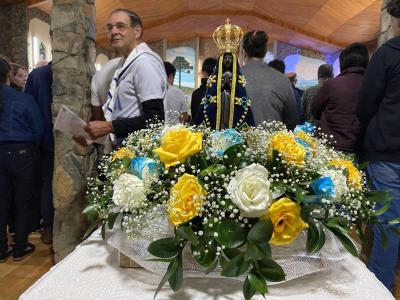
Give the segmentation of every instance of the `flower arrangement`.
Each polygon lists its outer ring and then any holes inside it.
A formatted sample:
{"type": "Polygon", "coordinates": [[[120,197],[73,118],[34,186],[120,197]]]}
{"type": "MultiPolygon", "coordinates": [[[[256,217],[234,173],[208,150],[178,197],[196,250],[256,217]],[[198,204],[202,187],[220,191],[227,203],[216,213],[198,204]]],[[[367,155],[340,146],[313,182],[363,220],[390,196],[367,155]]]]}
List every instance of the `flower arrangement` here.
{"type": "Polygon", "coordinates": [[[231,129],[216,131],[201,127],[192,127],[181,125],[169,127],[162,124],[150,124],[148,128],[131,134],[124,142],[124,146],[107,157],[100,163],[101,177],[89,179],[87,196],[89,204],[84,213],[97,218],[91,229],[101,225],[103,235],[107,224],[111,229],[120,214],[122,227],[131,240],[144,228],[151,228],[153,220],[160,216],[167,216],[170,226],[174,229],[172,236],[153,241],[146,250],[161,263],[168,263],[168,268],[156,292],[168,281],[174,292],[180,289],[183,279],[182,252],[184,248],[189,249],[194,259],[207,273],[219,268],[222,276],[230,277],[244,276],[243,293],[245,299],[250,299],[256,293],[267,294],[267,282],[277,282],[285,280],[285,273],[279,264],[272,259],[271,246],[291,245],[303,230],[307,232],[306,248],[309,254],[318,252],[324,245],[327,231],[331,231],[351,254],[358,255],[357,250],[348,234],[354,227],[362,241],[366,240],[363,229],[368,223],[389,225],[390,230],[397,230],[393,226],[397,221],[384,221],[377,218],[389,207],[391,198],[387,193],[369,190],[365,176],[353,162],[327,145],[327,138],[316,138],[315,128],[310,124],[299,126],[293,131],[286,130],[282,123],[271,122],[255,128],[231,129]],[[378,210],[373,209],[378,203],[382,208],[378,210]]]}

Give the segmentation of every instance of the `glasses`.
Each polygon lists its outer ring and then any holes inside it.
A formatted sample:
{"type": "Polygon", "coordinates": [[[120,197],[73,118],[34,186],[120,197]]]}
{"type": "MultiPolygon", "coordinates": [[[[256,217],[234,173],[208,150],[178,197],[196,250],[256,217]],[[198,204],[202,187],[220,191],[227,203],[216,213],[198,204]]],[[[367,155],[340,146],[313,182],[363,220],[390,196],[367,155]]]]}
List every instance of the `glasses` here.
{"type": "Polygon", "coordinates": [[[109,34],[113,29],[114,27],[119,31],[123,32],[127,30],[130,26],[131,27],[130,25],[120,22],[119,22],[114,25],[112,24],[106,24],[104,28],[109,34]]]}

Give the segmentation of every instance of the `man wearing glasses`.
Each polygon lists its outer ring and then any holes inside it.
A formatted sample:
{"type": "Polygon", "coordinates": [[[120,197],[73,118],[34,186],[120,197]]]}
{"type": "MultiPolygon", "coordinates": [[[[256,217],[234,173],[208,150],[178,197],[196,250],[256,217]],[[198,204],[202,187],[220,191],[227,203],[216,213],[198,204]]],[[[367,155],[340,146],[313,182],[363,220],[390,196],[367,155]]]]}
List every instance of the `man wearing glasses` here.
{"type": "Polygon", "coordinates": [[[118,144],[119,140],[127,136],[128,133],[145,128],[146,121],[156,117],[162,121],[164,118],[163,100],[165,96],[167,85],[167,81],[164,66],[160,57],[148,47],[146,43],[140,41],[143,33],[142,23],[138,15],[131,11],[124,9],[116,9],[111,14],[108,22],[106,26],[109,41],[112,47],[120,53],[124,60],[123,66],[117,70],[111,83],[107,101],[103,107],[104,115],[106,121],[93,121],[88,123],[86,130],[91,136],[94,139],[110,134],[113,144],[118,144]]]}

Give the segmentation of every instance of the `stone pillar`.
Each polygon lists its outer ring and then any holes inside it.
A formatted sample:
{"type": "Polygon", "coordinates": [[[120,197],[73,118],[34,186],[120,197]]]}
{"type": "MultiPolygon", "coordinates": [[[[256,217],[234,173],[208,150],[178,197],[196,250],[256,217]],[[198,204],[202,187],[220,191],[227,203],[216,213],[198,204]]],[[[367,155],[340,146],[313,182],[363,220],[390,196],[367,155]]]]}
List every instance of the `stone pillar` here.
{"type": "Polygon", "coordinates": [[[1,27],[0,34],[0,53],[8,57],[13,63],[17,63],[26,67],[28,67],[27,38],[28,34],[27,11],[25,4],[21,1],[15,1],[15,4],[0,6],[0,23],[1,27]]]}
{"type": "Polygon", "coordinates": [[[381,27],[379,41],[379,45],[381,45],[389,39],[393,37],[393,34],[391,28],[391,17],[387,11],[387,5],[389,1],[390,0],[384,0],[383,3],[381,11],[381,27]]]}
{"type": "MultiPolygon", "coordinates": [[[[94,0],[53,0],[51,16],[51,23],[53,58],[53,115],[56,116],[61,105],[65,105],[85,120],[89,118],[90,84],[91,77],[94,72],[96,30],[95,25],[95,11],[94,0]]],[[[54,224],[54,242],[55,260],[58,262],[71,252],[81,241],[82,236],[87,226],[85,218],[82,214],[84,203],[84,191],[86,184],[86,179],[92,169],[94,158],[90,153],[89,149],[79,149],[72,139],[56,131],[55,139],[56,147],[55,151],[54,196],[55,217],[54,224]]]]}

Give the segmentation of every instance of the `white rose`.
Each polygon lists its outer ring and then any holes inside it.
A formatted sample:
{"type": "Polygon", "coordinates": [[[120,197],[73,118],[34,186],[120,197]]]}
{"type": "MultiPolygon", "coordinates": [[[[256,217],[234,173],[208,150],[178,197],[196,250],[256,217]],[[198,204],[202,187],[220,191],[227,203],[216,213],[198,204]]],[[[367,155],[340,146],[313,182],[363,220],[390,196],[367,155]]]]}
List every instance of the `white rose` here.
{"type": "Polygon", "coordinates": [[[259,217],[266,214],[272,201],[272,194],[270,188],[270,183],[268,179],[269,173],[266,168],[258,164],[253,164],[236,172],[236,175],[230,182],[227,189],[229,195],[232,201],[240,210],[243,217],[259,217]]]}
{"type": "Polygon", "coordinates": [[[119,178],[114,181],[113,192],[114,190],[112,201],[117,205],[122,207],[126,210],[133,210],[138,208],[144,203],[145,199],[145,186],[143,181],[136,176],[129,174],[125,174],[120,175],[119,178]]]}
{"type": "Polygon", "coordinates": [[[343,194],[347,193],[348,192],[347,179],[346,177],[341,170],[338,170],[328,169],[323,172],[322,177],[330,177],[335,187],[335,194],[333,198],[336,200],[340,200],[343,194]]]}

